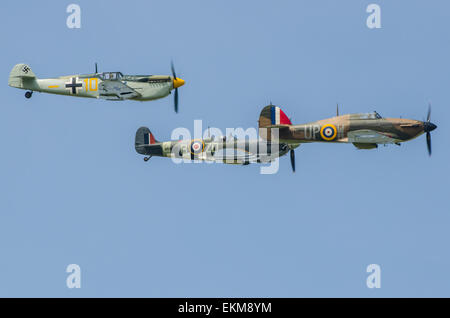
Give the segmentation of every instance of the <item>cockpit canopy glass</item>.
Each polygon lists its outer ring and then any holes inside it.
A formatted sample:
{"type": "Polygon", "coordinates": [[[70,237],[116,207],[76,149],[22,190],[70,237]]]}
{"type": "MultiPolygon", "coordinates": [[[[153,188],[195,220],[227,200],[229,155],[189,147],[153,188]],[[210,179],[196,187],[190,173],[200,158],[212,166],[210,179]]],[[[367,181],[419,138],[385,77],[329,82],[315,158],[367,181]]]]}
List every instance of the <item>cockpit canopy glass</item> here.
{"type": "Polygon", "coordinates": [[[124,75],[120,72],[105,72],[99,75],[102,80],[110,80],[112,81],[117,80],[121,80],[121,79],[123,76],[124,75]]]}
{"type": "Polygon", "coordinates": [[[368,113],[362,113],[354,114],[350,114],[350,118],[353,119],[381,119],[382,117],[380,114],[375,111],[374,112],[368,113]]]}

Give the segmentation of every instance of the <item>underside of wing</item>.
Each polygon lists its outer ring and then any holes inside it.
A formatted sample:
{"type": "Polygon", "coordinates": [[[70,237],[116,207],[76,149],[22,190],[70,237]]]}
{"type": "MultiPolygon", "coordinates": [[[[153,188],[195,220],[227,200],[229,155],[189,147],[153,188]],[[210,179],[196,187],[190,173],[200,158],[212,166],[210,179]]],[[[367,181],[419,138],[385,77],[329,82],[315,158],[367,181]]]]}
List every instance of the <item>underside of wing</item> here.
{"type": "Polygon", "coordinates": [[[141,95],[140,94],[122,82],[120,81],[102,81],[99,85],[99,97],[103,99],[110,100],[118,100],[131,99],[141,95]]]}

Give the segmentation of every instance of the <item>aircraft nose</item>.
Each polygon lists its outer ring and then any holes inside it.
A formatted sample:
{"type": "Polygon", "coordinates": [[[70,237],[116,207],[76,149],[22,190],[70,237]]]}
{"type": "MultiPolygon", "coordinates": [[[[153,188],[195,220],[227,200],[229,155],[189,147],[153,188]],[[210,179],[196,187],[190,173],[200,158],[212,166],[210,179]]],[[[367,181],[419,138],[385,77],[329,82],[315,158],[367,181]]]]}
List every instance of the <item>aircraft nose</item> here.
{"type": "Polygon", "coordinates": [[[182,79],[180,78],[176,78],[176,76],[173,80],[173,88],[175,89],[184,85],[185,83],[186,82],[182,79]]]}
{"type": "Polygon", "coordinates": [[[430,132],[436,129],[437,127],[436,125],[430,122],[425,122],[424,125],[424,131],[426,132],[430,132]]]}

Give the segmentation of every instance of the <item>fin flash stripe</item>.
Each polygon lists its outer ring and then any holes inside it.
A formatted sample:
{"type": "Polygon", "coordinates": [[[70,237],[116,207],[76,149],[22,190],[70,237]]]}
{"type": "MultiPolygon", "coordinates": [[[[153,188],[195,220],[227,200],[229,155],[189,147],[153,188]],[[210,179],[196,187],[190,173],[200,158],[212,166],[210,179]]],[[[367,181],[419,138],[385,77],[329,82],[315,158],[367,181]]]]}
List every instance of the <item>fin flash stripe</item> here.
{"type": "Polygon", "coordinates": [[[272,106],[271,109],[271,124],[274,125],[292,125],[292,124],[290,120],[280,108],[281,107],[276,106],[272,106]]]}

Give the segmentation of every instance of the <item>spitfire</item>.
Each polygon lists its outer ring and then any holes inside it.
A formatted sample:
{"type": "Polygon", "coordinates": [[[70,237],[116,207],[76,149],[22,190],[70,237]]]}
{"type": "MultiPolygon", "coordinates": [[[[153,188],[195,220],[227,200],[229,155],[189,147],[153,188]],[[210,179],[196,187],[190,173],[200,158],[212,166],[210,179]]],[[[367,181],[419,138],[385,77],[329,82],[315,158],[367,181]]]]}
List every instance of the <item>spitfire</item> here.
{"type": "Polygon", "coordinates": [[[426,133],[426,139],[429,156],[431,154],[431,132],[438,127],[430,121],[431,113],[431,105],[429,107],[426,121],[420,121],[411,119],[393,118],[385,118],[376,112],[340,115],[338,109],[335,117],[304,124],[293,125],[290,120],[278,106],[272,105],[268,105],[262,110],[259,120],[259,127],[260,135],[263,130],[269,141],[271,138],[272,129],[278,129],[279,139],[279,143],[285,143],[292,147],[291,154],[291,161],[294,170],[295,168],[295,157],[293,148],[303,143],[319,142],[352,143],[357,149],[372,149],[377,148],[379,144],[394,144],[399,145],[403,142],[408,141],[426,133]]]}
{"type": "Polygon", "coordinates": [[[95,63],[95,73],[80,75],[73,75],[42,79],[37,78],[29,66],[25,64],[19,64],[15,65],[10,73],[9,80],[9,86],[28,90],[25,94],[25,98],[31,98],[34,91],[55,94],[89,98],[99,98],[107,100],[125,100],[148,101],[163,98],[171,94],[171,90],[175,90],[174,101],[174,109],[178,113],[178,88],[184,85],[185,81],[177,77],[173,63],[171,65],[172,75],[125,75],[120,72],[105,72],[99,73],[95,63]]]}
{"type": "Polygon", "coordinates": [[[137,130],[135,138],[135,148],[138,153],[146,156],[143,161],[147,161],[153,156],[182,159],[225,163],[226,164],[236,164],[247,165],[251,163],[268,163],[285,154],[289,151],[290,147],[287,143],[280,143],[264,140],[239,140],[233,137],[228,138],[224,137],[187,140],[182,140],[159,142],[147,127],[142,127],[137,130]]]}

